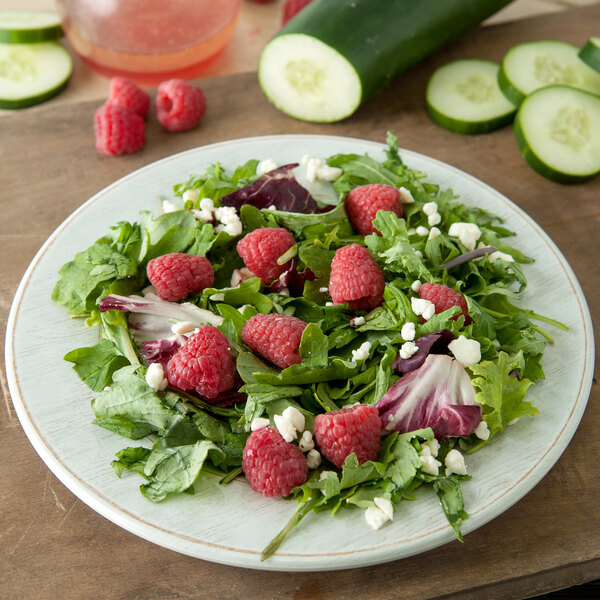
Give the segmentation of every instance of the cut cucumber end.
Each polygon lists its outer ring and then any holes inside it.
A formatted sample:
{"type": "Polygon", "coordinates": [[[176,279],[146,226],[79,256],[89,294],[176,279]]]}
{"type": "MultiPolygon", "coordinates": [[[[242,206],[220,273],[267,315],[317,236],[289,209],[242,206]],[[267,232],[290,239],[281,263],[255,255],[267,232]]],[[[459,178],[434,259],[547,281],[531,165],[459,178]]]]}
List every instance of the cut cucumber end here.
{"type": "Polygon", "coordinates": [[[531,93],[521,105],[515,118],[514,133],[521,152],[530,166],[544,177],[557,182],[569,184],[580,183],[590,179],[600,173],[600,139],[596,134],[600,129],[600,97],[585,91],[565,86],[549,86],[531,93]]]}
{"type": "Polygon", "coordinates": [[[527,95],[536,90],[549,85],[565,85],[600,95],[600,74],[596,72],[585,64],[578,56],[579,48],[566,42],[551,40],[538,41],[522,43],[510,49],[504,57],[498,79],[500,87],[505,95],[514,103],[519,105],[527,95]]]}
{"type": "Polygon", "coordinates": [[[600,37],[590,37],[587,41],[578,54],[579,58],[591,68],[600,73],[600,37]]]}
{"type": "Polygon", "coordinates": [[[297,119],[314,122],[336,122],[348,117],[360,106],[362,96],[362,87],[360,77],[350,62],[332,48],[314,37],[302,34],[285,34],[275,38],[267,44],[261,55],[258,70],[259,83],[268,99],[281,111],[297,119]]]}
{"type": "Polygon", "coordinates": [[[41,42],[32,44],[0,44],[0,109],[18,109],[28,107],[50,99],[64,89],[71,74],[73,65],[71,57],[65,48],[55,42],[41,42]]]}
{"type": "Polygon", "coordinates": [[[487,60],[465,59],[449,63],[436,70],[429,80],[426,92],[426,103],[429,114],[433,121],[452,132],[470,134],[476,134],[490,132],[511,122],[516,111],[516,106],[506,98],[498,86],[498,78],[499,64],[487,60]]]}
{"type": "Polygon", "coordinates": [[[63,34],[60,16],[56,13],[49,11],[3,10],[0,13],[0,43],[6,43],[10,44],[19,43],[34,43],[57,40],[61,38],[63,34]]]}

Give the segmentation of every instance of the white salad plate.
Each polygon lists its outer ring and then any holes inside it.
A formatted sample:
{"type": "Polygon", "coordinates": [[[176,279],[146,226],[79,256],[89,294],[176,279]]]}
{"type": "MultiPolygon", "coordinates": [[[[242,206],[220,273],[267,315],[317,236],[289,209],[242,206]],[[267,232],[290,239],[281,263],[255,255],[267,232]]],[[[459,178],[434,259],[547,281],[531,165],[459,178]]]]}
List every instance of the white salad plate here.
{"type": "MultiPolygon", "coordinates": [[[[379,160],[385,159],[383,144],[349,138],[307,135],[285,135],[234,140],[193,149],[164,159],[129,174],[92,197],[62,223],[38,252],[20,283],[9,316],[6,343],[6,366],[13,404],[30,442],[53,473],[82,501],[115,524],[160,546],[205,560],[242,567],[283,571],[321,571],[351,568],[386,562],[424,552],[455,539],[432,489],[418,489],[416,501],[399,503],[392,522],[375,531],[365,522],[363,510],[354,507],[339,511],[333,518],[326,512],[308,515],[285,540],[274,556],[261,563],[259,554],[295,511],[296,502],[265,498],[251,490],[243,478],[219,487],[215,476],[202,476],[194,495],[182,494],[155,505],[137,491],[142,479],[133,473],[117,478],[110,464],[119,449],[144,443],[128,440],[92,424],[91,393],[62,358],[71,349],[96,344],[99,335],[50,299],[61,266],[105,234],[116,221],[137,221],[141,210],[159,211],[161,199],[173,199],[172,186],[218,162],[230,172],[250,158],[273,159],[279,164],[298,162],[304,154],[323,158],[336,153],[366,153],[379,160]]],[[[468,534],[495,518],[522,498],[545,476],[567,447],[583,414],[591,387],[594,358],[592,325],[588,307],[574,273],[557,247],[529,216],[504,196],[472,176],[439,161],[410,151],[399,151],[406,165],[427,173],[427,180],[454,190],[464,204],[477,205],[502,217],[506,226],[518,234],[507,241],[535,259],[533,264],[524,266],[529,283],[522,300],[524,306],[567,324],[568,332],[549,327],[556,343],[548,347],[542,362],[547,379],[529,389],[528,398],[541,412],[533,418],[522,418],[478,452],[466,458],[471,480],[462,483],[467,519],[461,527],[468,545],[468,534]]]]}

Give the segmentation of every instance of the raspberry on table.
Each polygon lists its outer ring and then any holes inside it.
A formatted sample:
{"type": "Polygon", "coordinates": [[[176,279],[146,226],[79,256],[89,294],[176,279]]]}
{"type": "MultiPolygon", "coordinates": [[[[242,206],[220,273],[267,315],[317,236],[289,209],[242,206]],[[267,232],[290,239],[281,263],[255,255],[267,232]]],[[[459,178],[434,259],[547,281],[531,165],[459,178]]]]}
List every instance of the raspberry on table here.
{"type": "Polygon", "coordinates": [[[305,457],[299,447],[291,443],[286,442],[276,429],[272,427],[264,427],[253,431],[248,438],[243,452],[242,465],[245,476],[254,490],[268,497],[280,497],[289,495],[292,489],[305,483],[308,476],[308,469],[305,457]]]}
{"type": "Polygon", "coordinates": [[[205,97],[201,89],[180,79],[171,79],[161,83],[158,87],[155,103],[156,112],[158,120],[163,127],[169,131],[173,132],[189,130],[200,123],[206,111],[206,102],[205,97]]]}
{"type": "Polygon", "coordinates": [[[134,152],[141,149],[145,143],[145,123],[143,118],[128,108],[109,104],[105,104],[96,110],[94,117],[94,129],[96,149],[103,155],[119,155],[134,152]]]}
{"type": "Polygon", "coordinates": [[[130,109],[143,118],[146,118],[150,105],[150,96],[140,88],[130,79],[119,76],[111,77],[109,88],[109,96],[106,104],[118,105],[130,109]]]}
{"type": "MultiPolygon", "coordinates": [[[[465,318],[465,325],[468,325],[472,320],[468,313],[468,306],[465,297],[460,293],[443,284],[437,284],[423,283],[419,292],[420,297],[433,303],[435,307],[435,313],[438,314],[443,312],[454,306],[459,306],[461,310],[462,314],[465,318]]],[[[452,320],[457,320],[460,314],[452,317],[452,320]]]]}
{"type": "Polygon", "coordinates": [[[283,7],[282,16],[282,25],[284,25],[290,20],[299,12],[309,4],[313,1],[311,0],[286,0],[283,7]]]}
{"type": "Polygon", "coordinates": [[[147,275],[150,282],[156,289],[157,295],[163,300],[173,302],[185,299],[190,293],[197,293],[212,285],[214,278],[213,268],[209,260],[203,257],[181,253],[170,253],[150,260],[147,265],[147,275]]]}
{"type": "Polygon", "coordinates": [[[307,325],[304,321],[292,316],[280,315],[276,313],[264,314],[259,313],[248,320],[243,326],[241,332],[241,337],[245,344],[254,352],[265,358],[282,369],[301,362],[301,358],[298,351],[303,331],[307,325]]]}
{"type": "Polygon", "coordinates": [[[166,372],[169,384],[182,390],[194,390],[202,396],[208,399],[215,399],[220,393],[228,391],[233,387],[235,375],[235,367],[228,339],[216,328],[210,325],[202,325],[197,332],[189,336],[187,341],[168,362],[166,372]]]}
{"type": "Polygon", "coordinates": [[[278,258],[296,244],[295,240],[291,233],[285,228],[260,228],[252,231],[242,238],[237,244],[237,252],[244,262],[246,267],[266,285],[270,284],[290,267],[291,260],[280,266],[277,262],[278,258]]]}
{"type": "Polygon", "coordinates": [[[345,208],[353,228],[362,235],[368,235],[374,233],[380,233],[373,227],[373,222],[379,210],[390,211],[402,218],[403,208],[398,188],[390,185],[380,184],[369,184],[354,188],[348,194],[345,201],[345,208]]]}
{"type": "Polygon", "coordinates": [[[380,432],[382,425],[377,408],[370,405],[360,404],[354,406],[317,415],[314,426],[314,436],[322,454],[338,468],[342,468],[346,459],[350,454],[355,453],[360,464],[369,460],[376,460],[379,454],[380,446],[380,432]]]}
{"type": "Polygon", "coordinates": [[[353,310],[370,310],[382,303],[385,284],[383,273],[366,248],[357,244],[352,244],[338,249],[335,254],[331,266],[331,271],[328,288],[334,304],[347,302],[353,310]]]}

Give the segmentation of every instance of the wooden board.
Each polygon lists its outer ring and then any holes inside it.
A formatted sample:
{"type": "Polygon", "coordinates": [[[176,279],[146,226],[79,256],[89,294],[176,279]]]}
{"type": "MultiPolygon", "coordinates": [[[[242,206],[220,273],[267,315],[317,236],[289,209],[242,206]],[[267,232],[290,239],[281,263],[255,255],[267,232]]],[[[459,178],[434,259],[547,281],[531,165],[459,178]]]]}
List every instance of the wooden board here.
{"type": "MultiPolygon", "coordinates": [[[[268,573],[232,568],[189,558],[150,544],[108,522],[77,499],[51,474],[28,442],[14,414],[2,372],[4,403],[0,405],[0,536],[0,597],[5,598],[196,598],[232,599],[285,598],[318,600],[332,598],[413,599],[436,598],[521,598],[600,577],[600,485],[597,473],[600,392],[595,382],[586,413],[569,447],[553,469],[522,501],[487,525],[467,536],[463,545],[454,542],[426,554],[375,567],[332,573],[268,573]]],[[[435,157],[473,174],[505,194],[532,216],[559,246],[580,280],[596,324],[600,315],[600,178],[573,188],[552,183],[535,174],[521,158],[510,128],[484,136],[459,136],[442,130],[429,121],[424,109],[424,88],[433,68],[455,58],[477,57],[499,60],[507,49],[518,42],[551,37],[579,44],[597,33],[600,5],[479,30],[426,60],[344,122],[327,126],[298,122],[276,111],[264,98],[252,73],[202,81],[210,109],[200,128],[183,134],[167,134],[150,118],[145,149],[140,153],[116,158],[99,156],[94,149],[92,123],[98,102],[32,108],[0,120],[1,273],[0,286],[0,323],[3,332],[14,291],[31,258],[56,226],[87,198],[126,173],[172,153],[217,141],[248,136],[289,133],[322,133],[384,141],[388,128],[396,133],[402,146],[435,157]]]]}

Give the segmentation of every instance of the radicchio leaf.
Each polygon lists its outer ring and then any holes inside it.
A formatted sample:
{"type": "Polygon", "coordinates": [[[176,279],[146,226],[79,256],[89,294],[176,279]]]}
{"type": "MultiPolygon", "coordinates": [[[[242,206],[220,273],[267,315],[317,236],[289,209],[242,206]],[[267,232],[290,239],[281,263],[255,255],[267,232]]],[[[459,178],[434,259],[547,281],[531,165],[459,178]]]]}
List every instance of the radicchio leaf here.
{"type": "Polygon", "coordinates": [[[127,296],[111,295],[107,296],[100,301],[100,312],[112,309],[133,313],[129,316],[129,327],[132,335],[137,342],[153,341],[172,336],[171,325],[177,321],[190,322],[197,326],[207,323],[216,326],[221,325],[223,321],[222,317],[188,302],[178,303],[163,301],[155,293],[149,293],[143,296],[135,295],[127,296]]]}
{"type": "Polygon", "coordinates": [[[221,206],[232,206],[239,210],[243,204],[249,204],[259,209],[264,209],[274,206],[277,210],[298,213],[313,213],[319,211],[319,207],[308,190],[299,184],[294,175],[293,170],[299,163],[295,163],[282,166],[265,173],[253,182],[252,184],[223,196],[220,200],[221,206]]]}
{"type": "Polygon", "coordinates": [[[460,363],[448,356],[429,354],[422,366],[405,375],[393,385],[389,389],[377,405],[384,428],[389,431],[398,431],[403,433],[423,428],[431,427],[438,440],[456,436],[470,436],[482,419],[481,406],[475,401],[475,390],[468,374],[460,363]]]}
{"type": "Polygon", "coordinates": [[[297,269],[295,260],[291,259],[290,266],[284,273],[282,273],[279,277],[269,288],[269,292],[280,292],[282,289],[287,288],[292,296],[302,296],[304,289],[304,284],[305,280],[312,281],[317,278],[311,269],[307,268],[300,273],[297,269]]]}
{"type": "Polygon", "coordinates": [[[448,329],[443,329],[438,331],[427,334],[415,340],[415,344],[418,348],[417,352],[409,358],[405,359],[398,355],[392,365],[393,369],[403,373],[407,373],[421,367],[425,360],[429,354],[446,354],[448,351],[448,344],[457,337],[448,329]]]}
{"type": "Polygon", "coordinates": [[[160,363],[165,371],[170,358],[178,351],[181,345],[178,340],[166,338],[142,343],[140,352],[143,359],[150,364],[155,362],[160,363]]]}

